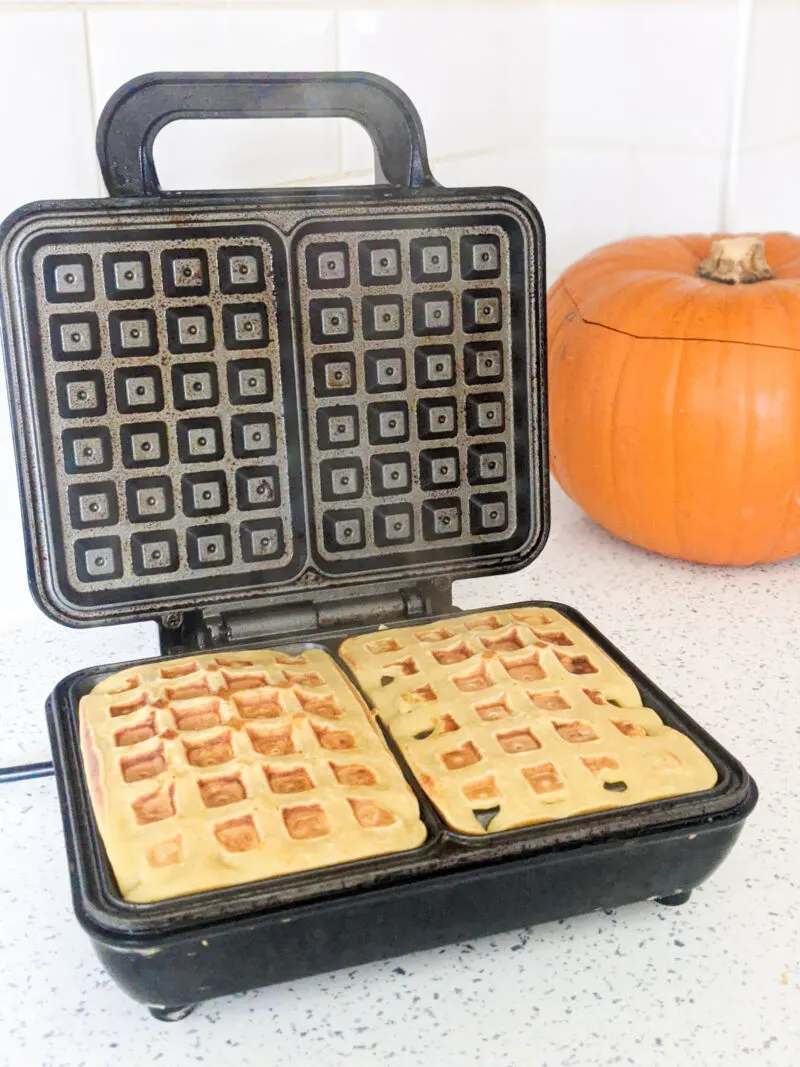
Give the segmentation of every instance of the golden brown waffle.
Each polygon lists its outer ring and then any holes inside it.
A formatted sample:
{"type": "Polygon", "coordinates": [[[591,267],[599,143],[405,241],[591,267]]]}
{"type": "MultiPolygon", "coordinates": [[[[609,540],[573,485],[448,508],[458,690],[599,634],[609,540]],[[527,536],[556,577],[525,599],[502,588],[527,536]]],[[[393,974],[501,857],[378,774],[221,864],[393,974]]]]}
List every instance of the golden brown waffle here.
{"type": "Polygon", "coordinates": [[[433,624],[381,631],[347,640],[339,648],[428,795],[451,828],[472,835],[515,827],[712,788],[718,778],[712,764],[688,737],[664,725],[656,713],[643,707],[635,684],[575,625],[554,610],[532,607],[464,615],[433,624]]]}
{"type": "Polygon", "coordinates": [[[123,897],[134,902],[147,902],[420,846],[426,835],[416,800],[356,691],[326,652],[310,650],[294,658],[263,650],[207,655],[141,665],[107,678],[80,702],[81,746],[96,818],[123,897]]]}

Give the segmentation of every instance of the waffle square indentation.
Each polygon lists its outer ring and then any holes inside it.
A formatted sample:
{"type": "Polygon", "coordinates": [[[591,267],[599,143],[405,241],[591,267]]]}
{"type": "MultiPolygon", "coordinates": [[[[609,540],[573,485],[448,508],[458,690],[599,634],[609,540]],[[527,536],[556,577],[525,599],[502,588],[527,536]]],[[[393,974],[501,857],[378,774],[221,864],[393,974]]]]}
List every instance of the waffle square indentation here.
{"type": "Polygon", "coordinates": [[[213,319],[210,308],[203,306],[180,308],[168,308],[166,314],[168,343],[170,351],[179,354],[213,350],[214,345],[213,319]]]}
{"type": "Polygon", "coordinates": [[[366,350],[365,355],[365,375],[367,392],[374,393],[400,391],[405,389],[407,384],[405,351],[401,348],[385,348],[387,349],[366,350]]]}
{"type": "Polygon", "coordinates": [[[411,271],[413,282],[440,282],[449,280],[452,272],[451,259],[451,246],[449,238],[443,237],[415,238],[410,243],[411,271]]]}
{"type": "Polygon", "coordinates": [[[443,398],[428,398],[420,400],[417,405],[418,432],[421,439],[430,439],[451,436],[455,434],[457,429],[457,416],[455,399],[447,397],[443,398]]]}
{"type": "Polygon", "coordinates": [[[158,351],[159,345],[155,314],[151,309],[115,310],[109,314],[109,325],[111,348],[115,357],[123,358],[155,355],[158,351]]]}
{"type": "Polygon", "coordinates": [[[495,533],[506,528],[508,521],[508,506],[505,494],[497,493],[493,494],[476,495],[470,498],[470,527],[473,534],[495,533]]]}
{"type": "Polygon", "coordinates": [[[277,441],[275,415],[269,413],[260,413],[251,415],[235,415],[231,420],[232,439],[234,455],[238,458],[245,458],[272,455],[277,451],[277,441]]]}
{"type": "Polygon", "coordinates": [[[458,450],[454,448],[424,449],[420,454],[420,483],[422,488],[427,491],[457,487],[459,483],[460,471],[458,450]]]}
{"type": "Polygon", "coordinates": [[[317,411],[316,419],[317,427],[318,444],[321,449],[330,449],[342,447],[354,447],[359,444],[360,436],[358,407],[352,406],[336,406],[323,408],[317,411]]]}
{"type": "Polygon", "coordinates": [[[427,540],[437,540],[458,537],[461,533],[461,507],[458,499],[454,497],[423,501],[422,514],[423,534],[427,540]]]}
{"type": "Polygon", "coordinates": [[[73,527],[77,529],[115,525],[119,517],[119,512],[115,484],[109,481],[99,481],[68,486],[68,495],[70,518],[73,527]]]}
{"type": "Polygon", "coordinates": [[[228,525],[220,523],[189,527],[186,533],[186,542],[189,566],[194,569],[213,568],[230,564],[232,557],[232,550],[230,529],[228,525]]]}
{"type": "Polygon", "coordinates": [[[129,479],[126,484],[126,501],[129,520],[133,522],[150,522],[156,519],[171,519],[174,515],[174,508],[171,478],[164,476],[129,479]]]}
{"type": "Polygon", "coordinates": [[[125,300],[148,299],[154,296],[149,253],[128,251],[106,253],[103,257],[103,272],[106,296],[112,300],[125,300]]]}
{"type": "Polygon", "coordinates": [[[357,384],[354,352],[349,351],[319,354],[313,357],[313,369],[314,391],[317,396],[325,397],[332,396],[345,396],[355,393],[357,384]]]}
{"type": "Polygon", "coordinates": [[[76,574],[82,582],[96,582],[112,580],[122,576],[122,558],[119,538],[115,536],[77,539],[74,546],[76,574]]]}
{"type": "Polygon", "coordinates": [[[222,471],[202,471],[183,475],[181,480],[182,500],[184,513],[191,517],[225,513],[228,509],[228,493],[225,475],[222,471]]]}
{"type": "Polygon", "coordinates": [[[242,510],[249,510],[271,508],[279,506],[281,499],[280,481],[278,469],[274,464],[265,466],[243,467],[236,470],[236,490],[238,507],[242,510]]]}
{"type": "Polygon", "coordinates": [[[388,547],[411,543],[414,539],[414,520],[413,509],[410,504],[385,504],[375,508],[373,514],[373,523],[375,542],[381,547],[388,547]]]}
{"type": "Polygon", "coordinates": [[[120,438],[123,466],[132,469],[163,465],[169,460],[166,428],[163,423],[155,422],[126,424],[120,427],[120,438]]]}
{"type": "Polygon", "coordinates": [[[199,362],[174,364],[172,368],[172,388],[175,407],[179,410],[184,410],[218,405],[219,399],[219,391],[216,365],[211,362],[199,362]]]}
{"type": "Polygon", "coordinates": [[[476,485],[502,481],[506,476],[506,462],[505,445],[501,442],[487,444],[471,445],[468,450],[468,477],[471,484],[476,485]]]}
{"type": "Polygon", "coordinates": [[[495,331],[500,330],[503,324],[502,301],[502,295],[500,289],[467,289],[462,295],[462,316],[464,330],[469,333],[477,333],[495,331]]]}
{"type": "Polygon", "coordinates": [[[377,455],[373,455],[370,461],[370,481],[373,494],[381,496],[392,495],[408,492],[411,488],[411,462],[408,453],[381,453],[377,455]]]}
{"type": "Polygon", "coordinates": [[[131,553],[133,569],[137,575],[142,576],[157,573],[166,573],[176,570],[179,564],[177,534],[172,530],[134,532],[131,537],[131,553]]]}
{"type": "Polygon", "coordinates": [[[220,418],[208,417],[178,420],[177,425],[177,433],[179,456],[182,463],[202,463],[220,460],[224,454],[224,443],[220,418]]]}
{"type": "Polygon", "coordinates": [[[306,248],[306,270],[309,286],[314,289],[325,288],[347,288],[350,283],[349,251],[346,244],[338,242],[311,244],[306,248]]]}
{"type": "Polygon", "coordinates": [[[268,359],[229,360],[227,367],[228,389],[231,402],[236,405],[267,403],[273,400],[273,387],[271,365],[268,359]]]}
{"type": "Polygon", "coordinates": [[[369,340],[382,339],[394,339],[402,337],[404,332],[404,317],[402,296],[365,296],[362,301],[362,329],[364,337],[369,340]]]}
{"type": "Polygon", "coordinates": [[[504,432],[505,426],[505,418],[504,399],[502,393],[489,393],[485,394],[471,394],[467,399],[466,412],[467,430],[470,435],[477,435],[504,432]]]}
{"type": "Polygon", "coordinates": [[[52,303],[72,303],[93,301],[95,293],[92,259],[89,255],[80,253],[51,254],[45,257],[43,266],[45,290],[47,300],[52,303]]]}
{"type": "Polygon", "coordinates": [[[117,409],[123,414],[158,411],[164,408],[164,399],[160,368],[151,366],[137,367],[116,368],[114,375],[117,409]]]}
{"type": "Polygon", "coordinates": [[[455,351],[452,345],[426,345],[417,347],[415,351],[415,365],[416,382],[419,388],[435,388],[455,385],[456,380],[455,351]]]}
{"type": "Polygon", "coordinates": [[[195,297],[208,295],[210,291],[208,256],[205,250],[200,248],[188,248],[163,251],[161,257],[162,282],[165,294],[170,297],[195,297]]]}
{"type": "Polygon", "coordinates": [[[499,277],[501,270],[501,258],[499,238],[495,235],[489,234],[482,235],[471,235],[463,237],[460,244],[461,272],[463,278],[467,279],[490,278],[499,277]]]}
{"type": "Polygon", "coordinates": [[[85,429],[64,430],[62,434],[62,444],[65,468],[68,474],[90,473],[111,470],[113,457],[110,433],[106,427],[98,426],[85,429]]]}
{"type": "Polygon", "coordinates": [[[386,401],[369,404],[367,411],[369,438],[371,444],[394,444],[407,441],[409,437],[409,419],[408,406],[405,402],[395,401],[386,401]]]}
{"type": "Polygon", "coordinates": [[[468,342],[464,347],[464,372],[467,383],[471,385],[500,382],[503,378],[503,350],[501,341],[495,340],[482,342],[468,342]]]}
{"type": "Polygon", "coordinates": [[[264,348],[269,342],[267,315],[266,306],[262,303],[244,304],[244,303],[224,305],[222,311],[225,346],[230,350],[240,350],[264,348]]]}
{"type": "Polygon", "coordinates": [[[401,254],[399,241],[393,239],[381,239],[383,240],[363,241],[359,243],[359,274],[362,285],[369,286],[395,284],[399,282],[401,277],[401,254]]]}
{"type": "Polygon", "coordinates": [[[159,466],[169,461],[170,455],[166,440],[166,427],[161,423],[130,423],[119,427],[119,443],[122,447],[123,463],[128,468],[155,466],[159,466]]]}
{"type": "Polygon", "coordinates": [[[278,558],[284,553],[283,527],[280,519],[265,519],[263,520],[249,520],[241,524],[240,531],[240,542],[243,559],[247,562],[258,562],[278,558]]]}
{"type": "Polygon", "coordinates": [[[107,410],[107,405],[103,372],[88,369],[79,371],[59,372],[56,376],[56,390],[59,413],[63,419],[104,415],[107,410]]]}
{"type": "Polygon", "coordinates": [[[321,299],[311,299],[309,306],[311,334],[314,344],[339,344],[353,340],[353,318],[351,301],[344,297],[321,299]]]}
{"type": "Polygon", "coordinates": [[[265,287],[265,279],[263,259],[261,250],[253,246],[227,246],[220,249],[218,256],[218,264],[220,287],[223,293],[228,294],[262,292],[265,287]]]}
{"type": "Polygon", "coordinates": [[[96,314],[88,312],[80,315],[51,315],[50,320],[50,339],[54,359],[62,361],[96,359],[101,355],[101,344],[98,318],[96,314]]]}
{"type": "Polygon", "coordinates": [[[364,476],[361,461],[355,458],[331,459],[322,460],[320,467],[320,476],[322,499],[326,501],[356,499],[362,495],[364,488],[364,476]]]}
{"type": "Polygon", "coordinates": [[[454,330],[453,298],[451,293],[438,291],[430,293],[416,293],[413,298],[413,327],[415,335],[422,336],[448,334],[454,330]]]}
{"type": "Polygon", "coordinates": [[[359,509],[343,509],[335,511],[326,511],[323,516],[323,534],[325,546],[329,552],[346,551],[363,549],[365,545],[365,530],[364,513],[359,509]]]}

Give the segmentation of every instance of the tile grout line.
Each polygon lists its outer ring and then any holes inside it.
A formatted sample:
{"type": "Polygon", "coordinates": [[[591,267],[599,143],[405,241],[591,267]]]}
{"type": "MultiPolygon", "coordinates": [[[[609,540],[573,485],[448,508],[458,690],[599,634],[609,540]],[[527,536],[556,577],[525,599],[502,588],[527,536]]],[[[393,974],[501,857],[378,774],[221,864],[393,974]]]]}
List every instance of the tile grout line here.
{"type": "MultiPolygon", "coordinates": [[[[87,74],[87,79],[91,116],[91,143],[95,143],[97,123],[99,117],[97,106],[97,96],[93,70],[90,27],[89,26],[89,10],[82,10],[82,16],[87,74]]],[[[95,151],[94,163],[98,197],[104,197],[106,192],[95,151]]]]}
{"type": "MultiPolygon", "coordinates": [[[[333,9],[334,65],[334,69],[337,71],[342,71],[341,27],[339,10],[333,9]]],[[[344,176],[344,130],[342,121],[340,120],[337,125],[337,132],[338,176],[344,176]]]]}
{"type": "MultiPolygon", "coordinates": [[[[526,149],[529,146],[518,145],[504,145],[492,148],[431,157],[431,165],[434,169],[438,164],[449,164],[474,160],[526,149]]],[[[342,168],[337,172],[333,172],[296,179],[287,179],[273,183],[274,187],[292,187],[298,180],[306,182],[312,180],[322,182],[348,178],[373,177],[375,172],[367,168],[359,168],[349,171],[342,168]]]]}
{"type": "Polygon", "coordinates": [[[737,0],[737,16],[736,43],[731,76],[731,97],[729,120],[720,186],[719,232],[729,232],[734,209],[734,202],[741,158],[741,149],[753,27],[754,0],[737,0]]]}
{"type": "MultiPolygon", "coordinates": [[[[185,11],[200,10],[279,11],[303,11],[320,12],[348,10],[360,6],[352,0],[252,0],[191,0],[134,0],[111,2],[104,0],[0,0],[0,14],[19,12],[80,12],[85,11],[118,13],[132,11],[185,11]]],[[[477,8],[485,5],[487,0],[438,0],[444,6],[464,6],[477,8]]],[[[496,5],[511,9],[528,7],[532,0],[493,0],[496,5]]],[[[391,10],[397,6],[397,0],[371,0],[371,5],[379,10],[391,10]]],[[[418,1],[409,5],[412,9],[427,6],[418,1]]]]}
{"type": "MultiPolygon", "coordinates": [[[[594,140],[582,137],[575,137],[551,134],[543,139],[542,145],[545,149],[580,150],[591,152],[601,151],[620,152],[635,151],[639,153],[658,153],[678,157],[727,155],[727,145],[724,141],[717,145],[691,145],[674,142],[660,143],[614,140],[594,140]]],[[[503,152],[517,150],[530,150],[540,147],[531,141],[482,150],[486,153],[498,151],[503,152]]]]}

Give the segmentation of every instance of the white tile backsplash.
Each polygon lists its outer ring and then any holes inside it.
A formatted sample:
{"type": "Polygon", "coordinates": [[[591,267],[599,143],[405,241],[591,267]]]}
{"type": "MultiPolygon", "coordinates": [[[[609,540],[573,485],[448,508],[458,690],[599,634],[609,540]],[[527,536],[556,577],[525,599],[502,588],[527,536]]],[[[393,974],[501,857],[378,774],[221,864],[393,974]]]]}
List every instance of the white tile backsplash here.
{"type": "Polygon", "coordinates": [[[549,281],[553,281],[560,272],[574,260],[597,246],[625,236],[630,232],[631,214],[632,153],[627,149],[600,149],[588,147],[553,147],[546,152],[540,191],[535,199],[544,220],[547,237],[549,281]]]}
{"type": "Polygon", "coordinates": [[[800,3],[796,0],[755,0],[752,13],[750,50],[747,74],[742,129],[742,147],[746,149],[800,140],[800,63],[798,59],[798,44],[800,40],[800,3]]]}
{"type": "Polygon", "coordinates": [[[742,150],[732,198],[731,230],[742,232],[766,232],[771,230],[800,232],[800,142],[800,138],[792,142],[764,148],[742,150]]]}
{"type": "Polygon", "coordinates": [[[630,0],[565,2],[554,1],[550,5],[546,56],[547,76],[547,137],[617,145],[661,147],[723,148],[728,135],[730,99],[733,86],[736,0],[694,0],[688,3],[671,0],[635,3],[630,0]]]}
{"type": "Polygon", "coordinates": [[[633,151],[630,187],[630,228],[634,234],[670,234],[692,232],[712,232],[719,229],[722,182],[725,160],[722,152],[700,153],[660,151],[656,149],[637,149],[633,151]]]}
{"type": "Polygon", "coordinates": [[[800,37],[800,2],[796,0],[752,0],[748,59],[744,81],[740,148],[731,173],[728,226],[735,230],[763,231],[772,229],[800,231],[800,121],[800,65],[797,58],[797,48],[800,37]]]}
{"type": "Polygon", "coordinates": [[[161,131],[154,144],[154,156],[161,186],[165,189],[213,189],[258,188],[296,181],[300,184],[318,182],[323,176],[339,173],[339,144],[336,119],[303,119],[183,121],[171,123],[161,131]]]}
{"type": "Polygon", "coordinates": [[[0,17],[0,135],[4,147],[0,181],[0,220],[20,205],[38,199],[92,196],[96,194],[93,133],[83,16],[74,12],[1,12],[0,17]]]}
{"type": "Polygon", "coordinates": [[[431,166],[434,178],[443,185],[452,187],[467,186],[505,186],[520,191],[532,200],[540,186],[543,170],[543,160],[540,152],[530,149],[511,149],[475,156],[453,157],[443,160],[432,159],[431,166]]]}
{"type": "MultiPolygon", "coordinates": [[[[537,143],[543,119],[543,6],[535,1],[514,4],[492,3],[456,5],[448,3],[420,3],[411,0],[341,12],[339,24],[339,56],[342,69],[374,71],[396,82],[411,98],[421,115],[432,158],[537,143]]],[[[345,136],[343,166],[348,170],[361,170],[368,163],[363,146],[345,136]]]]}
{"type": "MultiPolygon", "coordinates": [[[[98,109],[121,84],[134,76],[151,71],[314,71],[336,69],[334,14],[324,9],[306,10],[300,9],[228,10],[185,9],[93,11],[89,16],[90,57],[96,105],[98,109]]],[[[335,173],[339,171],[339,138],[335,121],[239,121],[218,121],[212,134],[207,123],[197,121],[177,123],[161,132],[155,148],[161,182],[164,188],[259,187],[296,178],[335,173]]]]}

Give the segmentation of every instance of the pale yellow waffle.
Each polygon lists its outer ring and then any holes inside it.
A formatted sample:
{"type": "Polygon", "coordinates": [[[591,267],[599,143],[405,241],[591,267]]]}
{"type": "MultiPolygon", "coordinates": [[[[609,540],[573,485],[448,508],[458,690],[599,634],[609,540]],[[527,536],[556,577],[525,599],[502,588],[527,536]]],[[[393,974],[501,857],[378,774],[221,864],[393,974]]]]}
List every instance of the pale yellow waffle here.
{"type": "Polygon", "coordinates": [[[207,654],[131,668],[107,678],[79,703],[81,746],[96,819],[123,897],[132,902],[147,902],[417,847],[426,837],[417,802],[360,697],[331,658],[320,650],[308,650],[295,658],[267,651],[207,654]]]}
{"type": "Polygon", "coordinates": [[[386,630],[346,640],[339,648],[420,782],[451,828],[469,834],[490,832],[712,788],[718,777],[712,764],[688,737],[664,725],[656,713],[643,707],[635,684],[575,625],[556,611],[532,607],[462,615],[439,623],[386,630]]]}

